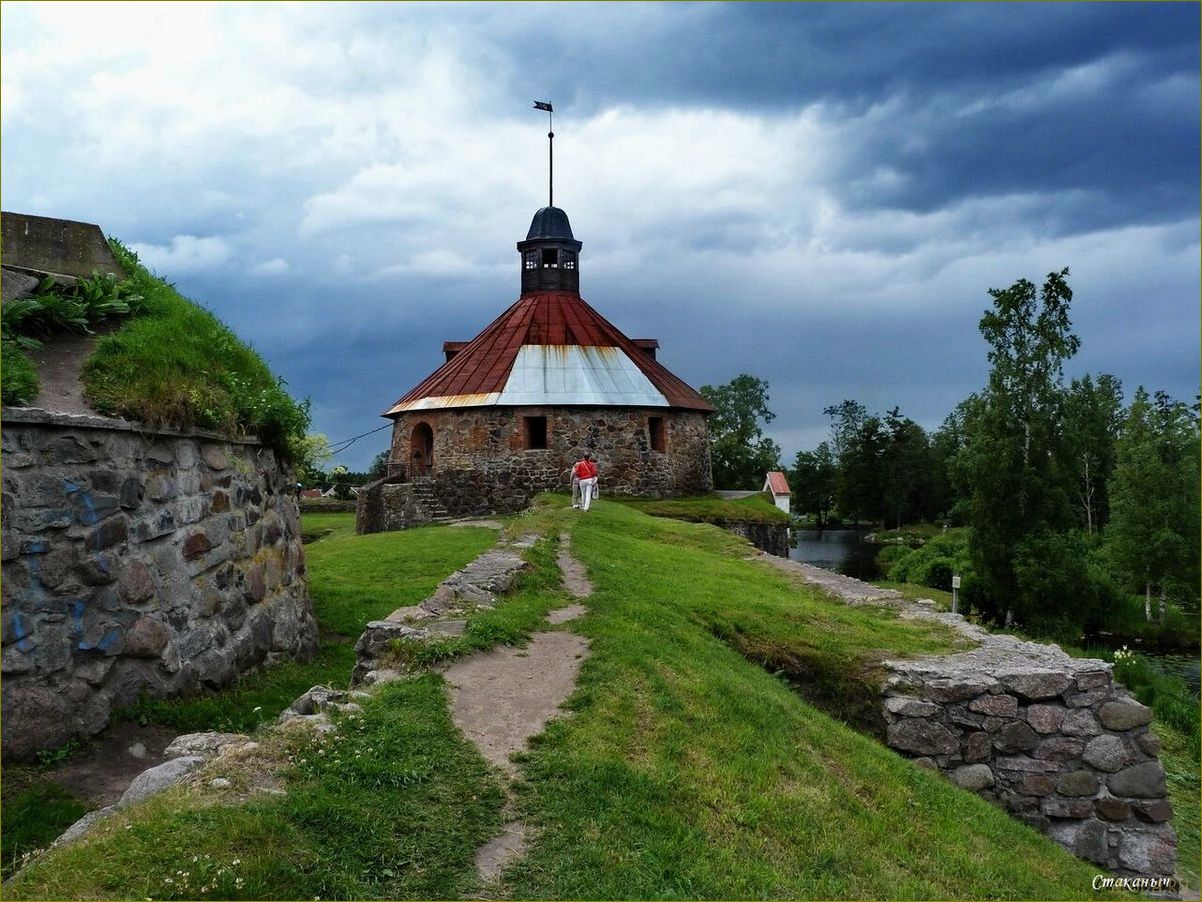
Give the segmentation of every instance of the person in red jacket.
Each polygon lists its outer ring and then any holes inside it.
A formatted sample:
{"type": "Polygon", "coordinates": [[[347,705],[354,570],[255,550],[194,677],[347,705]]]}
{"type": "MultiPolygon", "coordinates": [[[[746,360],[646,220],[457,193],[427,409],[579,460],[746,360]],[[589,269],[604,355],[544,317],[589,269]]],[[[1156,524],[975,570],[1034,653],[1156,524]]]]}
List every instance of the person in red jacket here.
{"type": "Polygon", "coordinates": [[[583,510],[588,511],[596,490],[598,469],[590,453],[586,452],[583,456],[572,468],[572,474],[579,480],[581,501],[580,505],[583,510]]]}

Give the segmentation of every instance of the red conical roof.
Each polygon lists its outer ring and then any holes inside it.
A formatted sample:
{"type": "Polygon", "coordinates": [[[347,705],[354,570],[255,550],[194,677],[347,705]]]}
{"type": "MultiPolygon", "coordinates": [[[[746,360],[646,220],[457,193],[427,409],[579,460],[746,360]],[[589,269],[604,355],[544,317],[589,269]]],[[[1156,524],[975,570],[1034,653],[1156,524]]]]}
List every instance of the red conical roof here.
{"type": "Polygon", "coordinates": [[[646,353],[572,291],[551,291],[524,295],[446,363],[400,399],[383,416],[394,416],[408,410],[474,406],[515,405],[578,405],[674,407],[710,412],[714,408],[698,393],[646,353]]]}

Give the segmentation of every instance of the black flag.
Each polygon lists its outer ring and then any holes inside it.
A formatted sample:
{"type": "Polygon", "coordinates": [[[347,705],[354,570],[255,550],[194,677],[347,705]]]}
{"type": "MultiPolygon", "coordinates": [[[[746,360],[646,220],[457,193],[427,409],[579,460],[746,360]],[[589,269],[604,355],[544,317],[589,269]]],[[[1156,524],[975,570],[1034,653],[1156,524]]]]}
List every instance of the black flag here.
{"type": "Polygon", "coordinates": [[[549,112],[553,112],[553,108],[551,102],[534,101],[534,109],[542,110],[549,112]]]}

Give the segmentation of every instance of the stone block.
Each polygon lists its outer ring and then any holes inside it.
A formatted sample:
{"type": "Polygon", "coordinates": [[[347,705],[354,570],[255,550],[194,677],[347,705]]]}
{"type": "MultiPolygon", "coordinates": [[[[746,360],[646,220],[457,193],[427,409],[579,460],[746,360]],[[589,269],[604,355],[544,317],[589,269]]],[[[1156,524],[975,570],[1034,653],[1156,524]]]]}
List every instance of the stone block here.
{"type": "Polygon", "coordinates": [[[1074,689],[1064,693],[1063,698],[1066,705],[1070,708],[1092,708],[1103,702],[1112,695],[1111,688],[1104,687],[1081,692],[1074,689]]]}
{"type": "Polygon", "coordinates": [[[1013,721],[1000,728],[994,736],[994,745],[999,751],[1009,754],[1032,750],[1039,742],[1039,738],[1029,725],[1020,721],[1013,721]]]}
{"type": "Polygon", "coordinates": [[[139,560],[131,560],[124,567],[118,579],[118,592],[121,600],[128,604],[139,605],[148,601],[153,598],[156,592],[156,587],[151,570],[145,563],[139,560]]]}
{"type": "Polygon", "coordinates": [[[1027,671],[1017,671],[999,675],[999,679],[1006,689],[1024,698],[1036,700],[1058,696],[1070,685],[1070,677],[1063,672],[1053,671],[1031,670],[1027,671]]]}
{"type": "Polygon", "coordinates": [[[1078,770],[1061,774],[1057,781],[1056,788],[1061,795],[1073,797],[1092,796],[1097,790],[1099,783],[1098,777],[1094,772],[1085,770],[1078,770]]]}
{"type": "Polygon", "coordinates": [[[959,752],[959,741],[956,735],[943,725],[931,720],[915,718],[908,718],[887,727],[887,744],[891,747],[919,755],[951,755],[959,752]]]}
{"type": "Polygon", "coordinates": [[[1126,746],[1120,738],[1111,734],[1104,734],[1090,740],[1083,749],[1082,756],[1083,760],[1098,770],[1110,773],[1120,770],[1130,759],[1130,754],[1126,746]]]}
{"type": "Polygon", "coordinates": [[[1108,864],[1109,852],[1107,838],[1107,824],[1092,818],[1083,822],[1077,835],[1073,850],[1078,856],[1098,864],[1108,864]]]}
{"type": "Polygon", "coordinates": [[[1140,874],[1157,875],[1172,875],[1176,869],[1176,840],[1175,833],[1169,825],[1165,824],[1157,827],[1145,827],[1139,830],[1120,830],[1118,853],[1119,865],[1140,874]]]}
{"type": "Polygon", "coordinates": [[[117,545],[126,541],[128,536],[128,524],[125,516],[121,516],[105,520],[103,524],[89,533],[85,540],[86,548],[90,551],[99,551],[117,545]]]}
{"type": "Polygon", "coordinates": [[[1094,805],[1091,800],[1084,798],[1075,798],[1069,799],[1052,796],[1043,798],[1041,804],[1041,812],[1048,817],[1063,818],[1074,818],[1081,819],[1089,817],[1093,814],[1094,805]]]}
{"type": "Polygon", "coordinates": [[[117,809],[124,808],[144,800],[167,789],[204,765],[206,759],[198,755],[190,755],[171,759],[157,766],[144,771],[136,777],[116,804],[117,809]]]}
{"type": "Polygon", "coordinates": [[[987,695],[976,698],[967,705],[970,711],[995,717],[1012,718],[1017,716],[1018,708],[1017,700],[1012,696],[1003,694],[987,695]]]}
{"type": "Polygon", "coordinates": [[[1059,770],[1059,764],[1050,761],[1034,759],[1026,756],[1014,756],[1010,757],[1000,757],[995,760],[995,770],[1011,771],[1021,773],[1054,773],[1059,770]]]}
{"type": "Polygon", "coordinates": [[[171,533],[175,531],[177,524],[171,512],[167,510],[161,510],[137,521],[133,527],[133,534],[136,541],[141,542],[147,542],[171,533]]]}
{"type": "Polygon", "coordinates": [[[210,500],[210,513],[219,513],[228,511],[230,507],[229,497],[227,493],[218,489],[212,493],[210,500]]]}
{"type": "Polygon", "coordinates": [[[1094,801],[1094,806],[1097,816],[1108,821],[1119,822],[1125,821],[1132,814],[1132,809],[1126,802],[1109,796],[1105,796],[1094,801]]]}
{"type": "Polygon", "coordinates": [[[1111,681],[1111,674],[1109,670],[1079,671],[1075,676],[1074,681],[1077,689],[1081,691],[1085,691],[1104,687],[1108,687],[1111,681]]]}
{"type": "Polygon", "coordinates": [[[992,770],[986,764],[968,764],[958,768],[950,774],[952,782],[961,788],[970,791],[976,791],[993,786],[995,781],[992,770]]]}
{"type": "Polygon", "coordinates": [[[990,757],[992,741],[990,735],[984,732],[978,731],[965,734],[962,744],[962,757],[964,761],[970,763],[984,761],[990,757]]]}
{"type": "Polygon", "coordinates": [[[1174,814],[1172,804],[1166,799],[1157,799],[1150,801],[1144,801],[1135,803],[1131,806],[1137,818],[1144,822],[1156,823],[1169,822],[1174,814]]]}
{"type": "Polygon", "coordinates": [[[144,616],[139,618],[125,634],[125,653],[133,657],[142,658],[157,658],[162,654],[171,638],[171,629],[165,622],[152,617],[144,616]]]}
{"type": "Polygon", "coordinates": [[[206,554],[212,547],[209,536],[202,532],[198,531],[190,534],[185,538],[183,545],[183,555],[186,560],[194,560],[206,554]]]}
{"type": "Polygon", "coordinates": [[[1148,799],[1163,798],[1165,794],[1165,773],[1160,761],[1148,761],[1123,769],[1107,777],[1107,786],[1114,795],[1119,797],[1148,799]]]}
{"type": "Polygon", "coordinates": [[[1136,741],[1140,749],[1146,754],[1150,756],[1155,757],[1159,755],[1161,748],[1161,742],[1158,736],[1152,732],[1148,731],[1137,736],[1136,741]]]}
{"type": "Polygon", "coordinates": [[[1031,704],[1026,711],[1026,720],[1037,733],[1046,734],[1055,733],[1060,729],[1066,715],[1065,709],[1059,705],[1049,704],[1031,704]]]}
{"type": "Polygon", "coordinates": [[[1032,752],[1032,756],[1039,759],[1060,762],[1068,761],[1080,757],[1085,746],[1084,740],[1078,738],[1061,736],[1052,736],[1040,742],[1032,752]]]}
{"type": "Polygon", "coordinates": [[[230,465],[229,457],[224,446],[207,443],[201,446],[201,455],[204,461],[210,469],[218,471],[228,469],[230,465]]]}
{"type": "Polygon", "coordinates": [[[1062,723],[1061,730],[1065,735],[1087,737],[1099,735],[1102,731],[1101,726],[1096,716],[1089,710],[1075,710],[1067,713],[1062,723]]]}
{"type": "MultiPolygon", "coordinates": [[[[939,706],[914,697],[906,696],[890,696],[885,699],[885,706],[888,711],[900,716],[913,717],[928,717],[936,713],[940,710],[939,706]]],[[[419,606],[414,609],[427,616],[432,616],[419,606]]]]}
{"type": "Polygon", "coordinates": [[[177,493],[174,479],[164,473],[158,473],[148,478],[145,484],[144,495],[152,501],[161,502],[169,500],[175,497],[177,493]]]}
{"type": "Polygon", "coordinates": [[[165,758],[176,758],[186,756],[199,756],[206,759],[214,758],[229,746],[249,741],[249,737],[243,734],[208,731],[181,735],[176,737],[167,747],[163,754],[165,758]]]}
{"type": "Polygon", "coordinates": [[[1103,704],[1098,711],[1098,716],[1103,726],[1108,730],[1123,731],[1148,724],[1152,719],[1152,711],[1147,707],[1132,699],[1124,699],[1119,701],[1113,701],[1103,704]]]}
{"type": "Polygon", "coordinates": [[[1051,795],[1055,788],[1055,782],[1052,777],[1045,774],[1026,774],[1022,776],[1021,789],[1024,794],[1041,797],[1051,795]]]}

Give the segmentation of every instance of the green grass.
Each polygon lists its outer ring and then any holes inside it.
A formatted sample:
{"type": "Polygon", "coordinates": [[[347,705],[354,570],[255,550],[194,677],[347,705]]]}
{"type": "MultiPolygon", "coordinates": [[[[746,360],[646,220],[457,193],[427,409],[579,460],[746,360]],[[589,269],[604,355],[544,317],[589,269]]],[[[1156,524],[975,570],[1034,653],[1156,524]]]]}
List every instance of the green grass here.
{"type": "Polygon", "coordinates": [[[330,529],[327,537],[305,547],[314,610],[322,635],[322,648],[313,662],[289,662],[244,679],[219,693],[179,699],[143,699],[121,713],[124,718],[170,726],[185,732],[205,730],[248,731],[273,718],[310,687],[321,684],[345,688],[355,661],[353,643],[368,621],[385,617],[400,606],[416,604],[431,594],[441,580],[476,557],[495,542],[496,530],[472,527],[431,527],[357,537],[353,531],[354,514],[303,515],[302,530],[330,529]]]}
{"type": "Polygon", "coordinates": [[[1093,869],[973,795],[963,793],[805,703],[784,680],[749,662],[713,629],[786,648],[813,664],[855,669],[882,654],[915,653],[946,645],[946,636],[867,608],[847,608],[791,584],[782,574],[741,559],[747,547],[713,527],[641,518],[626,506],[601,503],[589,516],[576,518],[572,546],[596,586],[588,616],[574,627],[590,639],[592,650],[570,704],[575,717],[553,723],[527,756],[521,806],[526,818],[542,828],[528,856],[509,871],[508,890],[516,898],[986,897],[1063,898],[1087,896],[1093,869]]]}
{"type": "Polygon", "coordinates": [[[124,416],[158,427],[181,428],[198,427],[235,435],[255,434],[287,457],[309,424],[308,406],[292,400],[261,358],[210,312],[181,296],[171,285],[145,269],[133,253],[114,242],[113,248],[128,275],[127,286],[142,298],[143,314],[129,320],[118,332],[101,338],[92,357],[86,362],[81,376],[86,397],[101,413],[124,416]]]}
{"type": "Polygon", "coordinates": [[[721,525],[730,521],[789,524],[790,516],[779,510],[762,492],[737,500],[727,500],[714,495],[658,500],[615,498],[620,502],[650,516],[721,525]]]}
{"type": "Polygon", "coordinates": [[[39,381],[35,366],[25,351],[12,341],[4,341],[0,347],[0,403],[6,406],[25,404],[37,395],[39,388],[39,381]]]}
{"type": "MultiPolygon", "coordinates": [[[[56,850],[28,865],[6,888],[6,898],[144,898],[167,899],[458,898],[474,889],[473,851],[499,829],[504,795],[486,763],[450,722],[441,677],[431,675],[382,688],[357,719],[342,718],[338,735],[323,741],[294,735],[279,752],[285,795],[252,794],[250,803],[228,806],[202,790],[176,788],[125,815],[117,815],[85,840],[56,850]]],[[[227,775],[239,785],[244,778],[235,770],[227,775]]]]}
{"type": "Polygon", "coordinates": [[[0,873],[5,879],[14,871],[22,855],[33,850],[44,848],[87,811],[88,806],[61,787],[38,776],[36,770],[16,771],[21,776],[13,777],[14,769],[6,774],[0,815],[4,829],[0,836],[0,873]]]}
{"type": "Polygon", "coordinates": [[[314,542],[336,533],[344,538],[354,534],[356,514],[339,512],[318,512],[316,513],[302,513],[301,520],[302,538],[306,544],[314,542]]]}
{"type": "MultiPolygon", "coordinates": [[[[785,675],[771,672],[768,657],[830,680],[835,672],[865,680],[881,657],[947,650],[952,636],[937,625],[901,621],[881,609],[843,606],[746,557],[746,543],[713,526],[649,518],[622,504],[601,501],[587,516],[570,510],[556,497],[506,526],[508,535],[536,531],[545,536],[529,552],[533,568],[496,610],[470,617],[467,635],[436,654],[460,653],[499,642],[521,643],[549,608],[567,602],[552,568],[559,532],[566,529],[595,586],[587,615],[570,626],[591,641],[569,717],[553,721],[524,758],[516,805],[535,831],[529,854],[507,872],[499,894],[519,898],[840,898],[1074,898],[1089,895],[1093,869],[973,795],[964,793],[806,703],[785,675]],[[768,649],[763,663],[747,660],[768,649]]],[[[129,812],[83,843],[53,851],[21,872],[7,891],[11,898],[183,897],[256,898],[433,898],[478,895],[470,853],[500,827],[503,801],[498,785],[450,721],[440,677],[432,674],[383,688],[358,723],[341,722],[351,738],[280,751],[278,768],[287,795],[225,808],[198,789],[178,789],[129,812]]],[[[404,603],[385,593],[386,572],[407,565],[394,543],[426,531],[428,544],[450,540],[463,530],[445,528],[361,537],[331,535],[307,548],[311,577],[329,623],[351,615],[357,573],[362,577],[360,616],[404,603]]]]}
{"type": "MultiPolygon", "coordinates": [[[[942,524],[930,523],[906,524],[899,529],[889,529],[883,528],[876,530],[874,534],[877,544],[892,544],[919,545],[934,537],[945,533],[942,524]]],[[[950,528],[947,532],[951,532],[950,528]]]]}

